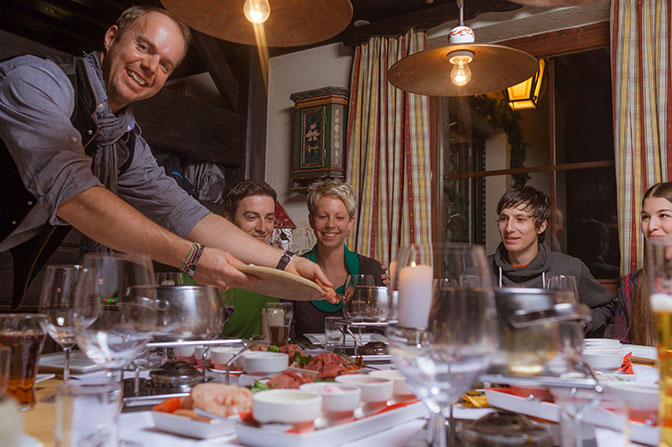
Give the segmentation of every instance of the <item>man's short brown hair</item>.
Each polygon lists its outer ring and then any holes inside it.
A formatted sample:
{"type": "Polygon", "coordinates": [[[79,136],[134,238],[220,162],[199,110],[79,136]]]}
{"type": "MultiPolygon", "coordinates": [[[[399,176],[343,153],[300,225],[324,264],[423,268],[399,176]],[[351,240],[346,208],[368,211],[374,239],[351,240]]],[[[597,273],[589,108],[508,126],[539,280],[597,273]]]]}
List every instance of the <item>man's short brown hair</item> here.
{"type": "Polygon", "coordinates": [[[144,5],[140,5],[130,7],[123,11],[121,15],[116,19],[115,24],[118,28],[118,34],[121,36],[127,29],[134,22],[141,17],[150,12],[156,12],[164,15],[173,20],[178,26],[181,32],[185,45],[185,50],[183,58],[186,56],[189,45],[191,41],[191,32],[189,27],[167,10],[159,7],[144,5]]]}
{"type": "Polygon", "coordinates": [[[228,193],[225,199],[224,205],[226,211],[230,216],[234,216],[241,200],[250,196],[268,196],[272,198],[274,202],[277,202],[277,193],[270,185],[263,181],[254,179],[248,179],[236,184],[228,193]]]}
{"type": "MultiPolygon", "coordinates": [[[[546,194],[530,186],[522,186],[524,187],[513,188],[506,191],[499,201],[497,208],[498,217],[503,209],[512,208],[516,208],[524,204],[526,210],[535,222],[535,226],[538,230],[544,222],[550,220],[550,199],[546,194]]],[[[544,242],[545,231],[538,236],[540,242],[544,242]]]]}

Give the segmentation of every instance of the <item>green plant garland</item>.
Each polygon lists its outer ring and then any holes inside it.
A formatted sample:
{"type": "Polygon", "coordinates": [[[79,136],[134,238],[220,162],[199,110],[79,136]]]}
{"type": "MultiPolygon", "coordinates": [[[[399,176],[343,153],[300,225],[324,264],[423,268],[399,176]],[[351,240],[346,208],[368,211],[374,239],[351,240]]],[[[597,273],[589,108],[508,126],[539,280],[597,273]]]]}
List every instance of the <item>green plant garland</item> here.
{"type": "MultiPolygon", "coordinates": [[[[480,117],[486,118],[489,124],[494,128],[504,130],[507,135],[507,140],[510,146],[510,168],[515,168],[524,167],[527,150],[530,145],[524,141],[519,122],[522,118],[519,112],[514,110],[509,107],[504,98],[495,98],[485,95],[476,95],[471,98],[471,103],[472,107],[480,117]]],[[[519,187],[524,186],[531,177],[527,174],[511,174],[513,181],[513,187],[519,187]]]]}

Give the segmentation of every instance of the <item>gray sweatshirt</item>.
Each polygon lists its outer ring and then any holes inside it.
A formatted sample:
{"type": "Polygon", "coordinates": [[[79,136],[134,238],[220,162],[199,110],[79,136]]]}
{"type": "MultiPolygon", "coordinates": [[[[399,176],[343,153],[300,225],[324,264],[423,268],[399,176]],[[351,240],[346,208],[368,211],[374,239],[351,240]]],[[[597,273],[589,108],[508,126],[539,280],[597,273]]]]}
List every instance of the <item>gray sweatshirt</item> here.
{"type": "Polygon", "coordinates": [[[501,242],[495,253],[487,258],[493,270],[493,284],[497,287],[520,287],[543,288],[546,278],[555,275],[570,275],[576,278],[579,294],[579,301],[591,307],[592,321],[586,326],[586,337],[599,337],[604,336],[604,331],[613,318],[616,305],[616,298],[610,293],[593,277],[588,268],[580,259],[558,252],[552,251],[543,243],[539,243],[539,254],[525,267],[514,267],[509,263],[506,250],[501,242]]]}

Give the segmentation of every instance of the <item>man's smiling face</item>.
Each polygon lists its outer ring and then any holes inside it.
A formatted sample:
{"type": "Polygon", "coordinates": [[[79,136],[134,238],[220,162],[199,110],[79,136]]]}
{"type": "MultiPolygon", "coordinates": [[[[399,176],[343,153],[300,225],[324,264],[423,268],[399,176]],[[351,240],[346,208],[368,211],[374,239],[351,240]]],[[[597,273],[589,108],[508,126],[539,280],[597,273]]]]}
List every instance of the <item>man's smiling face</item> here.
{"type": "Polygon", "coordinates": [[[109,28],[105,35],[104,42],[105,51],[102,56],[103,73],[111,111],[116,113],[128,104],[152,97],[159,92],[172,72],[180,62],[186,53],[185,43],[178,24],[164,14],[152,11],[145,14],[137,19],[120,34],[116,24],[109,28]]]}
{"type": "Polygon", "coordinates": [[[532,260],[538,252],[538,237],[546,228],[547,222],[544,220],[538,228],[534,219],[530,214],[527,203],[524,203],[514,207],[502,209],[499,215],[498,222],[498,227],[501,239],[503,244],[506,249],[510,259],[524,259],[526,263],[532,260]]]}

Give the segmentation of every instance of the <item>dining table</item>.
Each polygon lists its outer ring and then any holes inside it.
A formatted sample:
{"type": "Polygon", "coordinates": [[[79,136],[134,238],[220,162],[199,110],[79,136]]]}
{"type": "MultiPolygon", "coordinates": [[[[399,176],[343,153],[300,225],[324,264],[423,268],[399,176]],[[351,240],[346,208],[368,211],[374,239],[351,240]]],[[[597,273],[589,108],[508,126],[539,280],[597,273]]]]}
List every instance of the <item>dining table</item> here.
{"type": "MultiPolygon", "coordinates": [[[[238,447],[242,446],[235,434],[202,440],[164,432],[154,427],[150,408],[142,407],[138,409],[131,407],[123,410],[119,417],[119,436],[121,440],[133,441],[144,447],[238,447]]],[[[27,436],[22,443],[22,447],[54,447],[54,432],[56,421],[56,404],[54,399],[58,386],[63,383],[62,378],[53,378],[36,384],[36,405],[31,409],[23,413],[24,432],[27,436]]],[[[343,445],[347,447],[370,447],[374,445],[382,445],[394,447],[423,445],[423,428],[427,421],[425,417],[419,417],[398,425],[393,428],[377,432],[343,445]]],[[[97,372],[78,376],[71,376],[71,380],[86,380],[105,373],[97,372]]]]}

